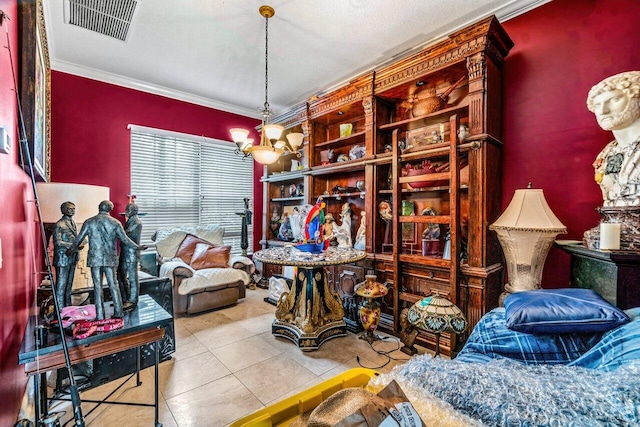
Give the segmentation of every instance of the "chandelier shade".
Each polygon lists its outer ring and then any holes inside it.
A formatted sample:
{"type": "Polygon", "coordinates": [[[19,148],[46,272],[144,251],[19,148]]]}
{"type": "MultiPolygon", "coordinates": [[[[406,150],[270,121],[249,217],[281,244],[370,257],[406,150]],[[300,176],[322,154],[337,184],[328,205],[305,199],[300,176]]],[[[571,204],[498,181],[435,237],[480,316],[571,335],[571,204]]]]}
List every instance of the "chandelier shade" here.
{"type": "Polygon", "coordinates": [[[248,153],[253,157],[255,161],[261,164],[271,164],[277,161],[279,157],[283,154],[283,150],[274,147],[262,146],[252,146],[247,149],[248,153]]]}
{"type": "Polygon", "coordinates": [[[278,140],[280,137],[284,129],[283,126],[278,125],[274,124],[268,124],[263,126],[264,130],[264,131],[267,137],[270,141],[273,140],[278,140]]]}
{"type": "Polygon", "coordinates": [[[292,148],[295,150],[299,149],[303,142],[304,138],[304,134],[302,133],[290,133],[286,135],[287,139],[292,148]]]}

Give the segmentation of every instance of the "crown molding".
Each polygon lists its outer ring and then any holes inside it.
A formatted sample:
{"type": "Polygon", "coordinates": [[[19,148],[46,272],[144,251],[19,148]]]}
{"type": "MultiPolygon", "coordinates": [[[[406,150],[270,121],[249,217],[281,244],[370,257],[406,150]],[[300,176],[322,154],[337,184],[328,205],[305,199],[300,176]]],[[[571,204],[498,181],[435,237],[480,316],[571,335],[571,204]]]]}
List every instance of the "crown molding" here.
{"type": "Polygon", "coordinates": [[[551,1],[552,0],[516,0],[506,5],[502,6],[495,9],[494,13],[500,22],[504,22],[516,17],[551,1]]]}
{"type": "Polygon", "coordinates": [[[254,109],[248,109],[188,93],[176,90],[130,78],[59,60],[51,59],[51,69],[54,70],[102,82],[161,96],[194,104],[211,108],[222,111],[253,118],[262,118],[254,109]]]}

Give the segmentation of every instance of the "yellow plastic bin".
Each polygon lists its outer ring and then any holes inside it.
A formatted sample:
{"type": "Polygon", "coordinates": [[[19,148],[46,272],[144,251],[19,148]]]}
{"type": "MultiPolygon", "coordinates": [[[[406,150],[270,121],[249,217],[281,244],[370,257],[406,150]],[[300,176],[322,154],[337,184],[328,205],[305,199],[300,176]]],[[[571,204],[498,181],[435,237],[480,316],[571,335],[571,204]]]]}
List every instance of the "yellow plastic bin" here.
{"type": "Polygon", "coordinates": [[[308,411],[312,410],[334,393],[345,388],[356,387],[365,387],[371,378],[379,374],[376,370],[361,368],[354,368],[321,383],[295,395],[250,414],[233,422],[229,427],[257,427],[288,426],[298,416],[308,411]]]}

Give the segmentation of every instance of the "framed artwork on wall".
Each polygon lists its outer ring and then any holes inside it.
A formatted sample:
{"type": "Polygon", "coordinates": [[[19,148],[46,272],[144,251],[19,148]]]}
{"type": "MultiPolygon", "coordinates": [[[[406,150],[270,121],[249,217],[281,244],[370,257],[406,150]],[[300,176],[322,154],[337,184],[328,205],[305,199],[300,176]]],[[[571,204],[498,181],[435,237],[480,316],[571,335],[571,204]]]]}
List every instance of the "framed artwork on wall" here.
{"type": "MultiPolygon", "coordinates": [[[[36,178],[48,182],[50,174],[50,65],[42,0],[38,0],[34,2],[19,2],[20,12],[20,38],[22,54],[21,59],[21,68],[20,97],[25,129],[25,136],[27,140],[36,178]]],[[[26,159],[22,159],[24,168],[27,164],[26,159]]]]}

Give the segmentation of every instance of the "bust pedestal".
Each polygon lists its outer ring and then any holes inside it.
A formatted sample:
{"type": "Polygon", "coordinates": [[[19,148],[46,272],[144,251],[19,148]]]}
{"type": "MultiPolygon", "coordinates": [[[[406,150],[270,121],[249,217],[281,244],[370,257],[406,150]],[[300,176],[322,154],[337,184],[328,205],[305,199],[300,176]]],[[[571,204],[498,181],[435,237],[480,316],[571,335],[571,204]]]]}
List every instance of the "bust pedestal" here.
{"type": "MultiPolygon", "coordinates": [[[[640,251],[640,206],[629,206],[627,207],[598,207],[597,210],[602,217],[601,222],[606,223],[621,223],[620,250],[640,251]]],[[[596,250],[600,249],[600,230],[599,225],[584,233],[584,243],[589,249],[596,250]]]]}
{"type": "Polygon", "coordinates": [[[640,306],[640,251],[602,251],[590,249],[579,244],[556,244],[571,255],[570,268],[570,286],[592,289],[598,293],[611,303],[622,309],[626,309],[640,306]]]}

